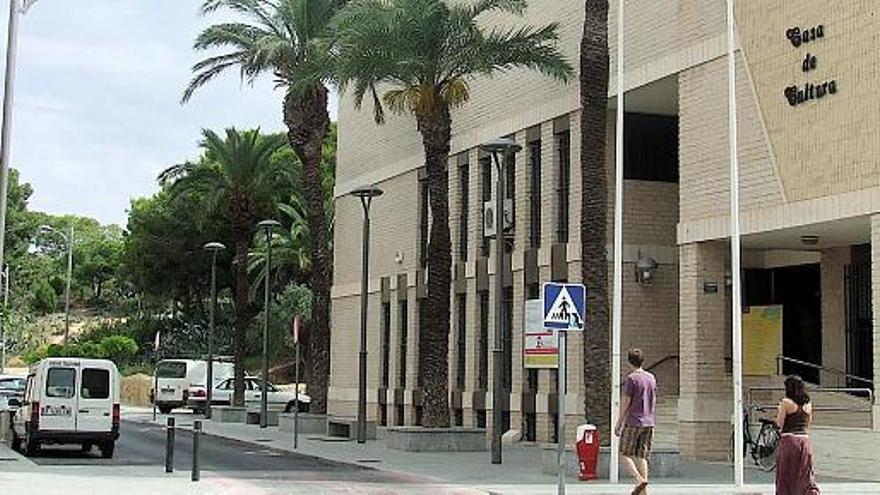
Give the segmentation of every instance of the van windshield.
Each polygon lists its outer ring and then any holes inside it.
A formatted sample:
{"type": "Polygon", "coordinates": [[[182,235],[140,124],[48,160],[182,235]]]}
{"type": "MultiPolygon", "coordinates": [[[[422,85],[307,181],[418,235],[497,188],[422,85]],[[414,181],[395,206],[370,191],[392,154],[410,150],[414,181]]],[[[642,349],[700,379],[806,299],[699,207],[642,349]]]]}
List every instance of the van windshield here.
{"type": "Polygon", "coordinates": [[[50,368],[47,374],[46,397],[59,398],[70,398],[74,397],[76,371],[71,368],[50,368]]]}
{"type": "Polygon", "coordinates": [[[87,368],[82,370],[81,397],[84,399],[105,399],[109,398],[110,391],[109,382],[109,371],[105,369],[93,369],[87,368]]]}
{"type": "Polygon", "coordinates": [[[178,379],[186,377],[186,362],[166,361],[158,363],[157,372],[157,378],[171,378],[178,379]]]}

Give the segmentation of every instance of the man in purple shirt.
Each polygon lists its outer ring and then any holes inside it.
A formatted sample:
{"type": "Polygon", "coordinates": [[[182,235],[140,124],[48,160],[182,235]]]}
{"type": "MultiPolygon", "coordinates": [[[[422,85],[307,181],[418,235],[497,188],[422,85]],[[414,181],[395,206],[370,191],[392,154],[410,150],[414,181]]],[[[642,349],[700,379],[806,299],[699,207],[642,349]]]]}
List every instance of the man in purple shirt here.
{"type": "Polygon", "coordinates": [[[620,452],[624,459],[626,468],[637,481],[631,495],[647,495],[648,475],[648,459],[650,455],[653,436],[656,381],[652,374],[642,369],[644,358],[641,349],[630,349],[628,353],[628,360],[633,370],[628,376],[624,387],[619,418],[614,433],[621,437],[620,452]]]}

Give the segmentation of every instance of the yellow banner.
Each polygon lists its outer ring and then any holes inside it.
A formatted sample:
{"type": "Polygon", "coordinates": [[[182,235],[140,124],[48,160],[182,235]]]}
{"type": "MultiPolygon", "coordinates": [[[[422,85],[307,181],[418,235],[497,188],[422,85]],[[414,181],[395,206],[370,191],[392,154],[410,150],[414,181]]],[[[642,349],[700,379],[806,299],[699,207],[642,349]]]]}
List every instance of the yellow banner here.
{"type": "Polygon", "coordinates": [[[742,317],[743,341],[743,374],[757,376],[772,376],[777,374],[777,356],[782,354],[783,316],[783,308],[780,304],[770,306],[753,306],[744,310],[742,317]]]}

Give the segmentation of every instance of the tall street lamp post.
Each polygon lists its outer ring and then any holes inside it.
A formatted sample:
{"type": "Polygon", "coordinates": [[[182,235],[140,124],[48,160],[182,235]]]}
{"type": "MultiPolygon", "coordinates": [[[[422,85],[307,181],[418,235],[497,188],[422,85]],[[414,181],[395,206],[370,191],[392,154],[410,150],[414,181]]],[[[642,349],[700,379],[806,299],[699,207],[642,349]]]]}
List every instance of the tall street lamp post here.
{"type": "Polygon", "coordinates": [[[7,264],[2,273],[2,289],[3,293],[2,312],[0,315],[0,374],[5,373],[6,353],[5,326],[6,313],[8,305],[9,285],[9,267],[7,264]]]}
{"type": "Polygon", "coordinates": [[[363,444],[366,440],[366,389],[367,367],[367,320],[368,298],[369,256],[370,216],[370,210],[372,199],[382,195],[383,191],[374,185],[357,188],[352,191],[351,195],[360,199],[364,214],[362,246],[361,312],[359,352],[359,381],[357,429],[357,442],[363,444]]]}
{"type": "Polygon", "coordinates": [[[217,256],[219,252],[225,249],[224,244],[217,242],[210,242],[205,245],[204,249],[211,253],[211,285],[210,290],[211,304],[209,314],[208,356],[207,363],[206,398],[207,402],[205,412],[205,419],[211,419],[212,415],[212,403],[214,383],[213,380],[213,369],[215,322],[215,313],[217,304],[216,283],[216,268],[217,256]]]}
{"type": "Polygon", "coordinates": [[[70,297],[72,273],[72,269],[73,257],[72,259],[74,240],[75,242],[73,223],[69,227],[68,234],[59,231],[48,225],[41,226],[40,230],[45,233],[53,233],[61,237],[65,242],[67,249],[67,266],[65,294],[65,320],[64,341],[65,346],[68,342],[70,322],[70,297]]]}
{"type": "Polygon", "coordinates": [[[492,155],[497,174],[496,189],[495,222],[495,295],[494,299],[495,313],[495,324],[493,354],[493,417],[491,447],[491,464],[502,464],[502,445],[503,399],[505,392],[502,368],[504,325],[503,309],[504,235],[504,214],[505,174],[503,168],[503,161],[499,158],[499,154],[505,159],[520,151],[522,147],[513,140],[508,138],[500,138],[481,145],[480,148],[492,155]]]}
{"type": "Polygon", "coordinates": [[[259,222],[258,227],[264,231],[266,236],[266,266],[264,292],[263,331],[262,354],[262,368],[260,416],[260,428],[267,428],[267,422],[268,373],[268,320],[270,297],[271,263],[272,231],[282,225],[278,221],[269,219],[259,222]]]}
{"type": "Polygon", "coordinates": [[[2,117],[2,124],[0,124],[0,266],[5,266],[5,259],[4,254],[5,242],[8,178],[11,136],[12,115],[17,48],[18,30],[20,15],[26,13],[35,0],[10,0],[9,19],[8,23],[4,91],[2,117]]]}

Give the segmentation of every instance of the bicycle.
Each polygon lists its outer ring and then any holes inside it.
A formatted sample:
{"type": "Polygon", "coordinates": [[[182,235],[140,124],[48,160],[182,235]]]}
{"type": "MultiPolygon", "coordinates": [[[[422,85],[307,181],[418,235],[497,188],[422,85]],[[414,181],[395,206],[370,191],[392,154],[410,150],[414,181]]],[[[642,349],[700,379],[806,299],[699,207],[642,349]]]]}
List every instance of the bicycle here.
{"type": "MultiPolygon", "coordinates": [[[[754,406],[749,408],[743,408],[743,457],[749,455],[757,467],[765,471],[775,470],[778,453],[777,449],[780,436],[777,426],[773,420],[765,418],[758,418],[759,430],[756,438],[752,436],[751,411],[764,412],[769,409],[761,406],[754,406]]],[[[733,436],[730,443],[733,447],[733,436]]],[[[731,447],[731,452],[735,451],[731,447]]]]}

